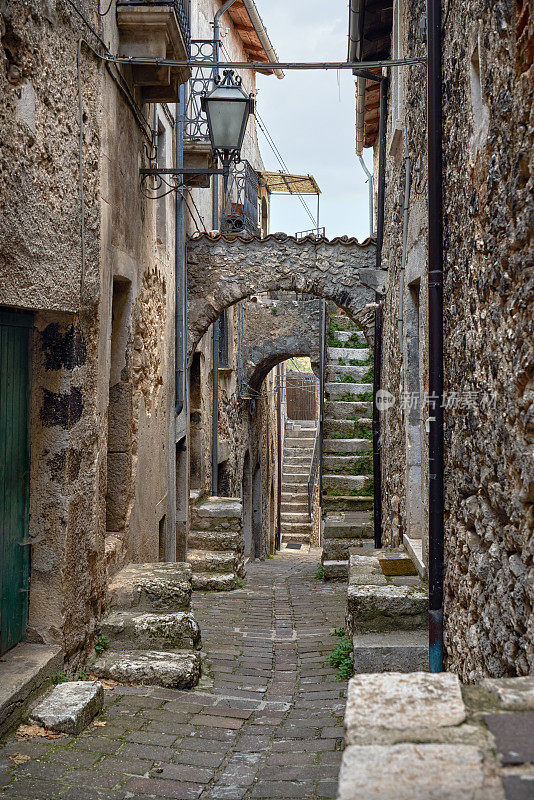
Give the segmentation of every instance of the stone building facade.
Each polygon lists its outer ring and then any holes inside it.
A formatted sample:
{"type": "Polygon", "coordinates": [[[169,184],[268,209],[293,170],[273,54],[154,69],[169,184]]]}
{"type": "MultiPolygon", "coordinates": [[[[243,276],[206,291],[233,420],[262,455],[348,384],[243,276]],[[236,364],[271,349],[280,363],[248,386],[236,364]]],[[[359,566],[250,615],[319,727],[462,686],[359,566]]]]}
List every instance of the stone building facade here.
{"type": "MultiPolygon", "coordinates": [[[[172,165],[174,105],[151,102],[161,89],[151,75],[142,80],[130,70],[106,64],[98,57],[105,40],[113,53],[128,47],[127,26],[119,12],[98,16],[93,3],[37,3],[30,14],[23,3],[9,2],[2,7],[2,159],[3,165],[0,299],[4,328],[30,314],[29,356],[22,368],[29,370],[29,504],[28,547],[30,566],[27,629],[21,633],[30,642],[61,645],[67,662],[75,665],[90,650],[106,595],[107,578],[125,563],[175,558],[174,400],[174,198],[152,202],[141,191],[139,167],[149,166],[157,142],[159,164],[172,165]]],[[[186,33],[167,14],[165,22],[181,42],[184,57],[186,33]]],[[[154,44],[147,33],[146,46],[154,44]]]]}
{"type": "MultiPolygon", "coordinates": [[[[532,433],[534,353],[532,264],[533,44],[534,20],[529,2],[451,2],[443,16],[443,120],[445,456],[445,643],[448,667],[464,680],[529,674],[534,670],[533,627],[533,488],[532,433]]],[[[389,272],[384,302],[381,387],[392,394],[392,405],[381,413],[383,505],[383,530],[387,536],[392,502],[399,498],[403,534],[422,543],[423,557],[427,560],[428,498],[428,331],[426,114],[423,65],[391,71],[388,95],[386,190],[383,258],[389,272]]],[[[389,18],[389,47],[393,57],[426,55],[424,3],[419,0],[396,0],[389,18]]],[[[376,108],[367,99],[362,130],[367,146],[374,143],[376,187],[378,153],[376,108]]]]}

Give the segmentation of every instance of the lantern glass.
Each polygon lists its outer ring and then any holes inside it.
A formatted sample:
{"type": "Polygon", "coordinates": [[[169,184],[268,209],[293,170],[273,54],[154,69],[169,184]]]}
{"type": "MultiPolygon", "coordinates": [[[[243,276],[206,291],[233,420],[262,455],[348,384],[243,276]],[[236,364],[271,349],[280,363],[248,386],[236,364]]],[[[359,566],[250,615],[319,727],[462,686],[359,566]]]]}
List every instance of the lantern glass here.
{"type": "Polygon", "coordinates": [[[239,86],[223,85],[214,89],[205,99],[205,107],[208,120],[211,141],[213,149],[217,151],[240,151],[250,110],[250,100],[248,96],[239,86]]]}

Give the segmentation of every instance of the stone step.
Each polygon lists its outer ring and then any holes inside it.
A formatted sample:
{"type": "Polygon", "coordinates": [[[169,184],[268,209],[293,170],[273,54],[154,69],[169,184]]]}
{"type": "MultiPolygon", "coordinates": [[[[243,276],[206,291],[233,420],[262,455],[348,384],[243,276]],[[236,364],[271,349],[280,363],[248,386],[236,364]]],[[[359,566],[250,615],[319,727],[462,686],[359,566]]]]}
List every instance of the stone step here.
{"type": "Polygon", "coordinates": [[[373,409],[373,404],[369,401],[326,401],[324,405],[324,411],[325,417],[335,419],[342,419],[366,417],[372,417],[373,409]]]}
{"type": "Polygon", "coordinates": [[[349,540],[358,538],[368,539],[373,537],[373,523],[368,519],[364,521],[348,521],[343,518],[336,519],[327,514],[324,523],[324,539],[344,539],[349,540]]]}
{"type": "Polygon", "coordinates": [[[345,560],[348,562],[351,549],[355,547],[359,547],[363,546],[365,542],[372,542],[373,538],[366,536],[355,536],[352,538],[323,538],[323,562],[327,560],[345,560]]]}
{"type": "Polygon", "coordinates": [[[303,522],[307,523],[310,521],[307,509],[307,506],[300,511],[296,512],[287,512],[281,511],[281,521],[289,523],[299,523],[303,522]]]}
{"type": "Polygon", "coordinates": [[[124,611],[112,611],[101,620],[101,632],[107,636],[111,644],[112,649],[121,650],[142,650],[199,649],[201,643],[200,630],[192,612],[155,613],[139,613],[124,611]]]}
{"type": "Polygon", "coordinates": [[[359,330],[345,329],[347,330],[334,330],[331,335],[339,342],[345,345],[349,339],[368,344],[363,331],[359,330]]]}
{"type": "Polygon", "coordinates": [[[373,459],[371,453],[358,456],[348,455],[344,456],[325,454],[323,457],[323,470],[329,473],[340,470],[344,474],[360,474],[371,475],[373,471],[373,459]]]}
{"type": "Polygon", "coordinates": [[[336,331],[335,329],[334,335],[339,334],[337,329],[341,329],[344,331],[351,331],[358,330],[355,323],[347,316],[344,314],[329,314],[329,321],[335,323],[336,331]]]}
{"type": "Polygon", "coordinates": [[[282,531],[286,533],[304,533],[311,534],[312,530],[312,523],[310,521],[303,523],[294,523],[282,522],[282,531]]]}
{"type": "Polygon", "coordinates": [[[108,587],[109,595],[109,607],[116,610],[159,611],[169,610],[176,611],[184,611],[189,610],[191,597],[191,569],[188,564],[180,562],[131,564],[119,571],[112,579],[108,587]]]}
{"type": "Polygon", "coordinates": [[[336,364],[339,358],[347,360],[347,362],[352,359],[360,362],[368,360],[371,354],[371,351],[369,347],[360,348],[342,347],[327,347],[327,359],[335,359],[336,364]]]}
{"type": "Polygon", "coordinates": [[[367,453],[372,451],[372,439],[354,439],[327,439],[323,440],[323,452],[326,454],[338,454],[340,453],[344,455],[351,453],[367,453]]]}
{"type": "Polygon", "coordinates": [[[426,590],[411,586],[399,586],[387,583],[383,585],[356,585],[349,582],[348,593],[348,612],[349,628],[352,634],[363,633],[378,633],[386,631],[409,630],[416,630],[426,627],[428,620],[428,599],[426,590]]]}
{"type": "Polygon", "coordinates": [[[307,459],[312,457],[313,451],[313,446],[308,447],[308,446],[302,448],[288,445],[284,446],[284,459],[288,457],[301,457],[307,459]]]}
{"type": "Polygon", "coordinates": [[[348,560],[326,560],[322,562],[323,570],[323,576],[325,580],[346,580],[348,576],[348,560]]]}
{"type": "Polygon", "coordinates": [[[281,513],[307,513],[307,498],[302,500],[293,502],[285,501],[281,503],[281,513]]]}
{"type": "Polygon", "coordinates": [[[373,509],[373,496],[368,496],[348,495],[334,496],[325,494],[322,499],[322,506],[324,511],[361,511],[373,509]]]}
{"type": "Polygon", "coordinates": [[[336,491],[348,494],[355,490],[360,493],[371,483],[371,479],[367,476],[334,474],[323,474],[323,490],[327,492],[330,491],[336,491]]]}
{"type": "Polygon", "coordinates": [[[299,438],[309,438],[315,436],[316,430],[315,424],[309,427],[300,427],[288,426],[286,423],[286,437],[299,438]]]}
{"type": "Polygon", "coordinates": [[[331,381],[327,381],[325,384],[325,392],[327,400],[335,400],[350,393],[357,400],[359,396],[363,394],[367,395],[373,391],[373,383],[358,383],[331,381]]]}
{"type": "Polygon", "coordinates": [[[239,558],[238,554],[232,551],[212,551],[200,549],[189,549],[187,558],[194,576],[201,572],[218,573],[232,573],[237,571],[239,563],[239,558]]]}
{"type": "Polygon", "coordinates": [[[191,529],[195,529],[203,531],[216,530],[227,530],[235,532],[240,530],[242,511],[242,504],[240,500],[235,498],[209,497],[201,503],[191,507],[191,529]]]}
{"type": "Polygon", "coordinates": [[[205,591],[227,591],[234,590],[237,585],[237,578],[236,574],[232,572],[224,573],[202,572],[194,572],[192,580],[194,590],[205,591]]]}
{"type": "Polygon", "coordinates": [[[287,475],[299,475],[307,477],[310,470],[305,467],[309,467],[310,462],[308,460],[307,464],[293,464],[286,461],[283,464],[283,471],[282,473],[283,477],[287,475]]]}
{"type": "Polygon", "coordinates": [[[314,442],[315,440],[315,436],[310,436],[297,438],[293,436],[285,437],[285,446],[294,448],[303,449],[313,449],[314,442]]]}
{"type": "Polygon", "coordinates": [[[363,382],[363,378],[367,375],[372,368],[368,365],[357,365],[345,363],[339,363],[340,360],[332,361],[327,364],[325,378],[327,382],[342,382],[346,383],[355,382],[363,382]],[[345,379],[345,376],[349,376],[348,380],[345,379]]]}
{"type": "Polygon", "coordinates": [[[308,472],[304,473],[290,474],[283,474],[282,479],[283,485],[288,486],[292,486],[295,484],[300,484],[303,486],[307,486],[308,476],[308,472]]]}
{"type": "Polygon", "coordinates": [[[386,672],[420,672],[429,670],[428,655],[428,628],[423,628],[415,630],[400,630],[376,633],[358,633],[353,638],[354,666],[355,674],[386,672]]]}
{"type": "Polygon", "coordinates": [[[243,549],[242,538],[238,532],[226,531],[211,531],[191,530],[188,536],[187,543],[189,549],[201,550],[220,551],[234,550],[237,551],[243,549]]]}
{"type": "Polygon", "coordinates": [[[181,651],[138,651],[116,652],[111,650],[104,653],[93,665],[92,670],[98,677],[112,679],[122,683],[138,685],[156,685],[176,689],[189,689],[197,685],[201,674],[201,658],[199,652],[181,651]]]}
{"type": "Polygon", "coordinates": [[[323,426],[323,434],[325,438],[332,438],[332,434],[338,435],[344,438],[366,438],[360,434],[359,429],[366,431],[371,431],[372,427],[372,419],[363,417],[356,420],[348,419],[333,419],[325,418],[323,426]]]}
{"type": "Polygon", "coordinates": [[[287,466],[299,466],[304,467],[309,466],[312,457],[303,456],[297,455],[299,456],[285,454],[283,458],[283,462],[284,468],[287,466]]]}
{"type": "Polygon", "coordinates": [[[308,495],[307,491],[293,491],[285,490],[283,486],[281,496],[283,502],[308,502],[308,495]]]}
{"type": "Polygon", "coordinates": [[[308,544],[310,541],[310,533],[292,533],[282,532],[281,539],[284,543],[290,542],[294,542],[308,544]]]}

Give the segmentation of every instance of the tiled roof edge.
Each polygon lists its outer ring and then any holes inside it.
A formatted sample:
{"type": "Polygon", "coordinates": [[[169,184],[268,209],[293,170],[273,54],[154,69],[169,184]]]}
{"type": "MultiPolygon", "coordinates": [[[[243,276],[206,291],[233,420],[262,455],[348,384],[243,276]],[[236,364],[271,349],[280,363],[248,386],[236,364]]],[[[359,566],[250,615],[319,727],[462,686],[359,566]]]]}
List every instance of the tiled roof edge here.
{"type": "Polygon", "coordinates": [[[252,241],[256,241],[261,243],[272,242],[285,242],[290,241],[300,245],[306,243],[335,245],[339,244],[346,245],[357,245],[360,247],[366,247],[372,244],[376,244],[376,236],[367,237],[362,243],[354,237],[337,237],[330,239],[325,237],[317,238],[310,235],[298,239],[294,236],[281,233],[273,233],[263,237],[257,234],[236,234],[220,233],[214,234],[207,232],[196,232],[188,238],[193,241],[198,241],[203,238],[213,242],[223,239],[228,242],[238,240],[243,243],[248,243],[252,241]]]}

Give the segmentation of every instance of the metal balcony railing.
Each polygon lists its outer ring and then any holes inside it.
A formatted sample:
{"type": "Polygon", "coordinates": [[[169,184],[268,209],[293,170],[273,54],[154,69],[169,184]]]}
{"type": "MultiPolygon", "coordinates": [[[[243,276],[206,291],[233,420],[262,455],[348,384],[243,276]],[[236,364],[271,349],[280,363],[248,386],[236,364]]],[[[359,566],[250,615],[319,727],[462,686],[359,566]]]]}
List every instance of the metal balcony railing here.
{"type": "Polygon", "coordinates": [[[191,42],[191,13],[190,0],[174,0],[174,5],[175,11],[186,47],[189,55],[190,54],[191,42]]]}
{"type": "Polygon", "coordinates": [[[258,210],[259,176],[246,159],[231,167],[224,208],[223,223],[223,230],[234,233],[245,232],[255,235],[259,233],[259,214],[258,210]]]}
{"type": "Polygon", "coordinates": [[[308,236],[312,236],[312,237],[317,239],[325,237],[325,227],[316,228],[297,232],[296,232],[295,236],[297,240],[302,239],[308,236]]]}

